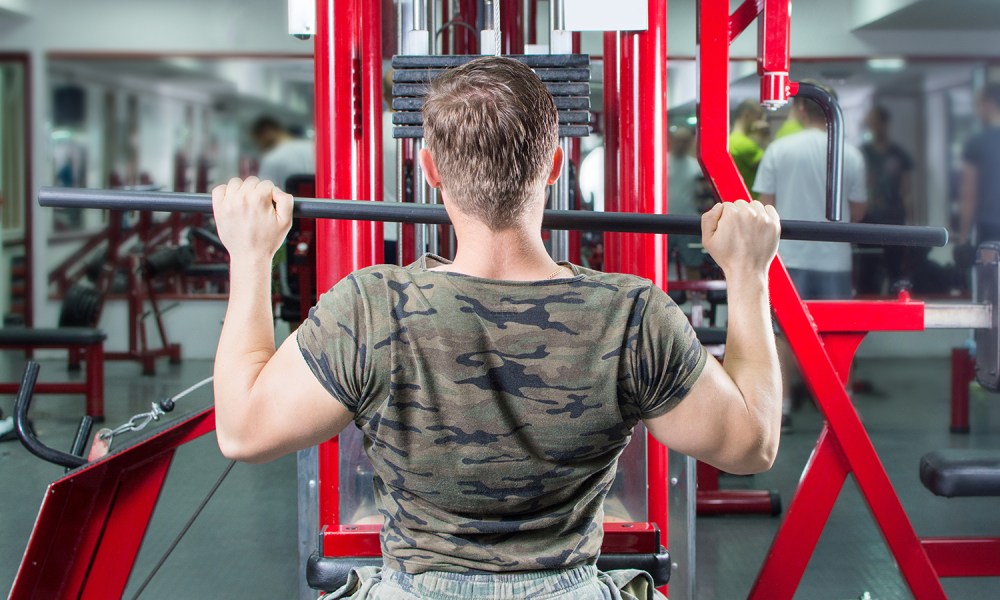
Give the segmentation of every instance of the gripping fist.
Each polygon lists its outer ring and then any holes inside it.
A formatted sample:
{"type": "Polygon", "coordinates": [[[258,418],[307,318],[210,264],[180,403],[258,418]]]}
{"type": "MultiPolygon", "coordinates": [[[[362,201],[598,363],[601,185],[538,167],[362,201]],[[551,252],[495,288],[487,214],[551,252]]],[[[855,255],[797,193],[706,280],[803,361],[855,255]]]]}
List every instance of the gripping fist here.
{"type": "Polygon", "coordinates": [[[213,211],[220,239],[233,258],[262,258],[270,261],[284,241],[292,222],[293,196],[276,188],[272,182],[251,177],[245,180],[232,178],[227,185],[218,185],[212,192],[213,211]]]}
{"type": "Polygon", "coordinates": [[[717,204],[702,216],[702,226],[703,246],[728,276],[737,273],[766,272],[777,252],[780,233],[780,221],[774,206],[766,206],[758,201],[739,200],[731,203],[726,202],[717,204]]]}

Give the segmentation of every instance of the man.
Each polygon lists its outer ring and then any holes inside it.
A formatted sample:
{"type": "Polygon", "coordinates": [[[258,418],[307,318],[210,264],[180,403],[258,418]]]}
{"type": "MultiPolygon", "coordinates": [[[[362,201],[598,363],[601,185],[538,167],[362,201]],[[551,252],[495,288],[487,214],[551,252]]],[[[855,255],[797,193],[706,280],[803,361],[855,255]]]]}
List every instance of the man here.
{"type": "Polygon", "coordinates": [[[740,103],[736,109],[732,131],[729,140],[729,151],[748,189],[753,190],[755,179],[759,165],[764,155],[764,149],[755,139],[754,132],[763,116],[762,108],[754,99],[747,99],[740,103]]]}
{"type": "MultiPolygon", "coordinates": [[[[826,177],[827,141],[825,116],[820,106],[808,98],[795,98],[792,111],[804,130],[776,140],[769,146],[760,165],[754,187],[761,203],[779,208],[784,218],[819,221],[826,220],[826,177]]],[[[817,243],[785,240],[781,245],[779,253],[799,294],[805,299],[844,299],[852,296],[852,252],[848,243],[817,243]]],[[[864,218],[866,197],[864,162],[860,151],[846,144],[843,168],[843,196],[846,204],[844,214],[850,221],[859,222],[864,218]]],[[[786,430],[790,428],[791,392],[786,388],[783,420],[786,430]]],[[[783,359],[786,374],[793,369],[794,359],[786,348],[783,359]]]]}
{"type": "MultiPolygon", "coordinates": [[[[701,171],[699,163],[692,155],[695,137],[689,128],[680,126],[672,129],[669,136],[669,151],[667,164],[668,176],[668,208],[670,214],[683,215],[699,215],[703,212],[697,204],[697,186],[701,171]]],[[[705,261],[702,249],[699,244],[700,240],[691,236],[674,236],[668,237],[671,257],[678,253],[682,264],[687,269],[696,269],[705,261]]]]}
{"type": "Polygon", "coordinates": [[[964,163],[961,183],[960,210],[960,222],[957,242],[964,245],[972,241],[972,226],[976,227],[976,243],[1000,240],[1000,83],[990,83],[980,92],[978,100],[978,113],[985,127],[967,143],[963,155],[964,163]]]}
{"type": "Polygon", "coordinates": [[[523,64],[507,59],[485,56],[436,78],[424,106],[426,149],[418,156],[429,184],[439,189],[459,241],[454,263],[429,255],[407,268],[383,265],[354,272],[327,292],[299,330],[275,352],[269,301],[269,258],[290,224],[293,199],[267,182],[234,180],[212,192],[220,236],[231,253],[232,292],[215,362],[218,443],[226,457],[258,463],[329,440],[352,422],[362,430],[373,466],[375,494],[384,521],[381,538],[384,568],[376,575],[334,593],[333,598],[410,600],[434,593],[434,598],[632,598],[618,588],[643,579],[640,573],[601,574],[594,567],[602,539],[603,500],[614,478],[617,458],[640,419],[662,444],[733,472],[748,473],[770,468],[779,442],[780,375],[771,327],[766,273],[776,251],[779,223],[773,208],[743,202],[717,207],[703,219],[704,244],[729,276],[731,304],[726,366],[707,356],[677,305],[647,280],[553,263],[540,236],[546,186],[555,182],[562,164],[556,108],[543,83],[523,64]]]}
{"type": "Polygon", "coordinates": [[[262,116],[255,121],[251,128],[251,137],[262,154],[258,175],[260,179],[274,182],[279,186],[283,186],[292,175],[315,175],[315,150],[313,141],[293,137],[289,131],[275,119],[269,116],[262,116]]]}
{"type": "MultiPolygon", "coordinates": [[[[911,221],[913,213],[912,182],[913,161],[908,153],[890,139],[889,130],[891,115],[884,106],[875,106],[866,117],[866,124],[871,137],[861,148],[865,160],[867,179],[867,209],[864,219],[865,223],[903,225],[911,221]]],[[[884,293],[883,284],[887,282],[891,284],[907,278],[905,271],[906,249],[900,246],[889,246],[875,250],[876,254],[862,253],[859,258],[858,293],[879,294],[884,293]]]]}

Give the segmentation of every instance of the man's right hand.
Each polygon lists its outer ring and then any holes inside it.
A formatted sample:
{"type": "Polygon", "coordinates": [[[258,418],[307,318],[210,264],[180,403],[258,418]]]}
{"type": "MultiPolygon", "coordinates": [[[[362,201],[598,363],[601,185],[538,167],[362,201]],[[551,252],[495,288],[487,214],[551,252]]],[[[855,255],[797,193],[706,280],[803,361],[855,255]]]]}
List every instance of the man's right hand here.
{"type": "Polygon", "coordinates": [[[758,201],[739,200],[734,202],[725,202],[717,204],[702,216],[702,234],[704,247],[727,275],[766,272],[777,252],[780,235],[780,219],[773,206],[766,206],[758,201]]]}

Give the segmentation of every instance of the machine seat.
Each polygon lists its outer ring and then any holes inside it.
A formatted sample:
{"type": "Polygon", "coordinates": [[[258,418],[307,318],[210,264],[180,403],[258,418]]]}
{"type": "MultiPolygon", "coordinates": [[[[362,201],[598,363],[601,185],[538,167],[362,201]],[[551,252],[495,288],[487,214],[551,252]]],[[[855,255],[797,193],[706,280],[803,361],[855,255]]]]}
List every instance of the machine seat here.
{"type": "MultiPolygon", "coordinates": [[[[336,590],[345,585],[352,569],[364,567],[382,567],[381,557],[326,557],[313,553],[308,560],[306,571],[307,582],[312,589],[329,592],[336,590]]],[[[597,567],[603,571],[626,569],[636,569],[648,572],[652,577],[657,588],[669,583],[671,566],[669,553],[663,547],[657,554],[602,554],[598,560],[597,567]]]]}
{"type": "Polygon", "coordinates": [[[726,342],[727,331],[725,328],[709,327],[696,327],[695,330],[696,336],[703,345],[724,345],[726,342]]]}
{"type": "Polygon", "coordinates": [[[1000,496],[1000,450],[954,449],[945,449],[932,452],[922,457],[920,465],[920,479],[924,486],[936,495],[945,497],[1000,496]]]}
{"type": "Polygon", "coordinates": [[[107,337],[105,333],[99,329],[79,327],[47,328],[7,327],[0,329],[0,345],[5,346],[83,346],[103,343],[107,337]]]}

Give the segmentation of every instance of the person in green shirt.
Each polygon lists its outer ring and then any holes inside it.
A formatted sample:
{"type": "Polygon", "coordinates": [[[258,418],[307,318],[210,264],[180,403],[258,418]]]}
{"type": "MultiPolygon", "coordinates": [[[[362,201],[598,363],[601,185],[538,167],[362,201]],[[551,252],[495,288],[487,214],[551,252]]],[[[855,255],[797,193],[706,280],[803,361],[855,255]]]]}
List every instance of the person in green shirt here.
{"type": "Polygon", "coordinates": [[[729,151],[748,189],[752,189],[757,169],[764,155],[764,150],[751,135],[755,123],[761,121],[763,114],[762,109],[758,103],[752,99],[747,99],[738,105],[733,121],[733,128],[729,140],[729,151]]]}

